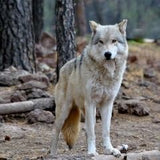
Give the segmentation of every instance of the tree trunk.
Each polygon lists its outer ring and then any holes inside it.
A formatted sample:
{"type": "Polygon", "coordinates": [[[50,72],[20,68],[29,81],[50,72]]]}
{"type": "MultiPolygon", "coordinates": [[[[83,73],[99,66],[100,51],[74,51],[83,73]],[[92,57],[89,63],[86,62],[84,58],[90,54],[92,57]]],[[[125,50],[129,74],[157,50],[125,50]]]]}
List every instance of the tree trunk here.
{"type": "Polygon", "coordinates": [[[56,3],[56,29],[57,47],[58,56],[57,69],[57,81],[59,77],[59,71],[62,66],[69,60],[75,57],[75,34],[74,27],[75,23],[74,14],[74,1],[72,0],[57,0],[56,3]]]}
{"type": "Polygon", "coordinates": [[[5,70],[3,69],[7,68],[12,65],[18,68],[26,70],[30,72],[34,72],[35,70],[35,64],[34,43],[33,25],[32,20],[32,5],[31,0],[1,0],[0,3],[0,70],[5,70]]]}
{"type": "Polygon", "coordinates": [[[35,42],[38,43],[39,41],[39,39],[43,29],[43,2],[45,1],[41,0],[32,0],[33,16],[34,34],[35,32],[35,42]]]}
{"type": "Polygon", "coordinates": [[[76,10],[75,8],[76,15],[75,13],[76,17],[76,21],[77,35],[82,36],[83,36],[87,33],[86,18],[85,13],[85,9],[84,0],[76,0],[76,10]]]}

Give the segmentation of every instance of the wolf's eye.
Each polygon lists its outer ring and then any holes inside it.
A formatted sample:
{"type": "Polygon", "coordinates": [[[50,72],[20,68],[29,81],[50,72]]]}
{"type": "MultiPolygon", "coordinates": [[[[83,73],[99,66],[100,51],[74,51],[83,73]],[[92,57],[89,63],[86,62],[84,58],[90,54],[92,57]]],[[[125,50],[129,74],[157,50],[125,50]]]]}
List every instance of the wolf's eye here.
{"type": "Polygon", "coordinates": [[[117,41],[118,40],[114,39],[113,38],[112,43],[116,43],[117,41]]]}
{"type": "Polygon", "coordinates": [[[101,40],[99,40],[100,45],[101,44],[103,44],[105,43],[101,40]]]}

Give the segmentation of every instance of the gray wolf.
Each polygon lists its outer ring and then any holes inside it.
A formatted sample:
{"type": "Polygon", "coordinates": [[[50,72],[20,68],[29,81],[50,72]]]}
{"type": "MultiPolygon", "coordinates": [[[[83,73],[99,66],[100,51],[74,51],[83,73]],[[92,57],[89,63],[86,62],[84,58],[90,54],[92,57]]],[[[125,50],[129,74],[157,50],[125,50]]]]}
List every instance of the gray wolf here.
{"type": "Polygon", "coordinates": [[[62,131],[65,140],[70,149],[72,148],[78,136],[80,128],[80,121],[81,113],[85,114],[85,121],[87,137],[88,150],[88,154],[92,154],[94,155],[98,154],[96,151],[95,121],[96,111],[97,107],[100,111],[102,122],[102,134],[104,150],[105,154],[112,154],[115,156],[120,156],[120,151],[112,146],[110,136],[110,129],[112,110],[114,101],[117,95],[120,88],[126,66],[126,64],[128,53],[128,47],[126,39],[126,32],[127,20],[123,20],[123,21],[117,24],[113,25],[100,25],[93,21],[90,21],[90,27],[92,31],[91,39],[88,46],[84,50],[82,54],[66,63],[60,70],[60,77],[55,89],[56,115],[56,122],[55,120],[56,132],[53,137],[51,147],[51,155],[55,154],[57,149],[57,145],[59,137],[60,131],[62,131]]]}

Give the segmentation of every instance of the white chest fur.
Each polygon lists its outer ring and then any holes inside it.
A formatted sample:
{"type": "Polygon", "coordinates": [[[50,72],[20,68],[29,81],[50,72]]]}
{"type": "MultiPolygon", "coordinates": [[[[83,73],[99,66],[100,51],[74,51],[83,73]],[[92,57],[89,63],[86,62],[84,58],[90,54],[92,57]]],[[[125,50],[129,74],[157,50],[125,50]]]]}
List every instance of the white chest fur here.
{"type": "Polygon", "coordinates": [[[90,97],[91,101],[97,103],[95,104],[100,104],[107,100],[112,99],[114,99],[117,95],[121,85],[123,75],[125,68],[125,64],[116,70],[111,70],[111,72],[104,73],[96,71],[95,71],[87,82],[86,87],[88,96],[90,97]]]}
{"type": "Polygon", "coordinates": [[[120,82],[116,82],[116,83],[114,82],[110,83],[110,82],[105,84],[105,85],[98,81],[90,80],[87,85],[88,86],[87,88],[89,92],[90,96],[90,99],[97,104],[99,104],[108,99],[114,99],[116,96],[119,90],[120,86],[120,82]]]}

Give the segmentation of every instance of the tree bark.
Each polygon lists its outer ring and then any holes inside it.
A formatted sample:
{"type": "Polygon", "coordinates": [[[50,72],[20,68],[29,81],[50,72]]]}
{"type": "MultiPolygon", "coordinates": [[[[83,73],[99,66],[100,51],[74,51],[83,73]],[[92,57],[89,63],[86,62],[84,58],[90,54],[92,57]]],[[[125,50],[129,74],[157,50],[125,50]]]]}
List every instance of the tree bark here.
{"type": "Polygon", "coordinates": [[[43,29],[43,7],[44,1],[42,0],[32,0],[33,16],[34,34],[35,32],[35,42],[38,43],[39,41],[39,39],[43,29]]]}
{"type": "Polygon", "coordinates": [[[0,70],[4,70],[6,68],[13,65],[17,68],[26,70],[30,72],[34,72],[35,70],[35,64],[34,43],[34,35],[33,31],[32,12],[32,5],[31,0],[0,0],[0,70]]]}
{"type": "Polygon", "coordinates": [[[76,15],[75,13],[76,17],[76,21],[77,35],[82,36],[84,36],[87,32],[86,20],[85,11],[85,7],[84,0],[76,0],[76,10],[75,8],[76,15]]]}
{"type": "Polygon", "coordinates": [[[22,113],[34,110],[35,109],[50,109],[54,110],[55,104],[54,105],[54,100],[51,98],[42,98],[40,99],[32,100],[20,102],[10,103],[4,104],[0,104],[0,114],[9,114],[18,113],[22,113]]]}
{"type": "Polygon", "coordinates": [[[57,47],[58,58],[57,67],[57,81],[59,77],[59,71],[62,66],[69,60],[75,57],[75,32],[74,28],[75,26],[74,7],[74,1],[72,0],[57,0],[56,3],[56,29],[57,47]]]}

